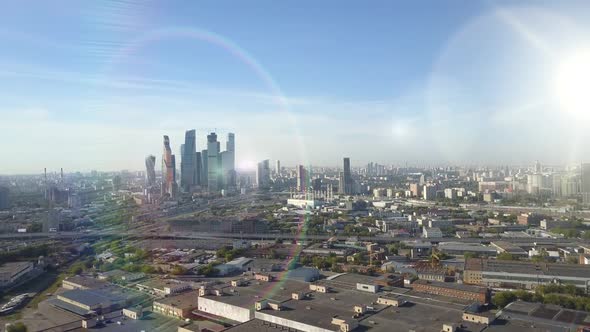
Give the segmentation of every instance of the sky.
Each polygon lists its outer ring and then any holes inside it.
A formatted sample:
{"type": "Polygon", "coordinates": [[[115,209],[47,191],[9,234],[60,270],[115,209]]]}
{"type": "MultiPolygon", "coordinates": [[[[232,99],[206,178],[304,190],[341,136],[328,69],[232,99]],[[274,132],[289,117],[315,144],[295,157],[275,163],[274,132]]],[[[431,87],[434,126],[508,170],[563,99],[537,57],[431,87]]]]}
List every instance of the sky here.
{"type": "Polygon", "coordinates": [[[263,159],[280,160],[284,166],[302,165],[337,166],[346,155],[355,166],[371,161],[399,165],[456,164],[525,164],[537,160],[549,164],[586,161],[590,157],[588,103],[584,90],[571,97],[572,86],[590,86],[590,79],[576,78],[577,68],[590,60],[590,22],[589,1],[425,1],[224,1],[75,1],[57,0],[53,1],[3,1],[0,5],[0,153],[0,174],[40,173],[43,169],[73,171],[143,169],[145,155],[154,154],[160,163],[163,135],[169,135],[174,153],[178,154],[185,130],[196,128],[198,149],[204,149],[206,133],[216,130],[224,147],[226,133],[235,132],[238,166],[246,166],[263,159]],[[577,56],[578,61],[562,80],[562,68],[577,56]]]}

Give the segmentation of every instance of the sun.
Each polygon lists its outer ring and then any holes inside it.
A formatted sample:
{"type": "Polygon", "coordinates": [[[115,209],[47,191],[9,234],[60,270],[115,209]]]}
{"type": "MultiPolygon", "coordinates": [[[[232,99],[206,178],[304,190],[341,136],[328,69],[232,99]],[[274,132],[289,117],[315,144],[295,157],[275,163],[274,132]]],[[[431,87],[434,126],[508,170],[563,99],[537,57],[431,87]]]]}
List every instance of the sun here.
{"type": "Polygon", "coordinates": [[[566,111],[572,113],[577,116],[590,116],[590,49],[584,49],[573,53],[564,59],[562,63],[557,67],[557,71],[555,83],[556,96],[561,108],[566,111]]]}

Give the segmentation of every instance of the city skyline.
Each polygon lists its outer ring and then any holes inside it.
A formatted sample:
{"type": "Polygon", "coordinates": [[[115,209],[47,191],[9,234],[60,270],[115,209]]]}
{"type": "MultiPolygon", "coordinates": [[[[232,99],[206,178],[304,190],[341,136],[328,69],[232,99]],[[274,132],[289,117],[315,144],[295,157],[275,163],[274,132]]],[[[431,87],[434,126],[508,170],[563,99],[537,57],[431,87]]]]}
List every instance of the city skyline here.
{"type": "MultiPolygon", "coordinates": [[[[0,21],[0,32],[5,46],[0,53],[0,76],[5,97],[0,104],[0,129],[8,139],[0,140],[0,149],[7,155],[19,155],[0,164],[0,174],[38,174],[41,169],[100,170],[143,169],[142,160],[147,154],[158,155],[159,136],[170,135],[172,142],[182,142],[185,127],[224,135],[231,130],[242,140],[235,162],[253,164],[268,158],[281,160],[284,165],[335,165],[341,157],[384,163],[445,164],[526,164],[538,159],[548,164],[587,162],[590,154],[588,123],[587,101],[578,87],[586,84],[570,76],[587,73],[586,54],[590,44],[589,27],[585,20],[590,10],[582,0],[560,3],[545,1],[523,1],[515,4],[476,1],[452,5],[453,11],[442,10],[450,4],[432,3],[428,6],[382,2],[372,7],[328,2],[310,12],[298,10],[289,4],[275,4],[258,13],[245,4],[203,6],[177,1],[185,8],[128,2],[87,4],[63,0],[63,6],[41,4],[34,10],[17,3],[5,4],[0,21]],[[81,26],[81,36],[68,31],[70,26],[81,26]],[[234,24],[226,24],[220,15],[228,15],[234,24]],[[303,19],[310,23],[308,28],[300,25],[303,19]],[[549,132],[552,139],[539,142],[549,132]],[[279,14],[287,11],[293,14],[286,18],[279,14]]],[[[205,146],[200,137],[196,145],[205,146]]]]}

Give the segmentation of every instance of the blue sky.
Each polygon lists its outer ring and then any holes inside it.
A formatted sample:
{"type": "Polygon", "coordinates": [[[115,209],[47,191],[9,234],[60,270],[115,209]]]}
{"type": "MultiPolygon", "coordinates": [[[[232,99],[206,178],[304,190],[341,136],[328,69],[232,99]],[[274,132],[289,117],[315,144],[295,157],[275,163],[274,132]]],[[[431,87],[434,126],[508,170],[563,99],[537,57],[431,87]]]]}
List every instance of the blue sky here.
{"type": "Polygon", "coordinates": [[[142,169],[145,154],[160,156],[162,135],[168,134],[177,152],[185,129],[196,128],[201,149],[207,131],[216,130],[222,136],[235,131],[239,163],[278,158],[285,164],[337,165],[343,156],[350,156],[355,166],[370,161],[399,164],[462,163],[519,164],[538,159],[546,163],[580,162],[590,153],[587,130],[588,119],[584,114],[567,112],[554,93],[555,70],[568,55],[588,48],[590,4],[584,1],[258,1],[120,1],[85,1],[3,2],[0,12],[0,117],[0,152],[11,157],[0,162],[0,173],[36,173],[43,169],[90,170],[142,169]]]}

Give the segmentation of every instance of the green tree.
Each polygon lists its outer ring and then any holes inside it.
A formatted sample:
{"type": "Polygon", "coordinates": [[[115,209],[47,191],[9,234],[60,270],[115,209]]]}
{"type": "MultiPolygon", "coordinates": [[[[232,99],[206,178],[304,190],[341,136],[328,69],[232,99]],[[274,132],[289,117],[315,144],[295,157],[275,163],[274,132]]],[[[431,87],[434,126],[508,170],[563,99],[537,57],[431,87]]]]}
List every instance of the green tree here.
{"type": "Polygon", "coordinates": [[[512,292],[498,292],[493,296],[492,303],[498,307],[499,308],[503,308],[510,303],[516,300],[517,296],[512,292]]]}
{"type": "Polygon", "coordinates": [[[499,260],[515,260],[514,256],[511,254],[507,252],[503,252],[499,254],[498,253],[497,258],[499,260]]]}
{"type": "Polygon", "coordinates": [[[6,330],[8,332],[27,332],[28,330],[25,324],[21,322],[17,322],[8,326],[6,330]]]}
{"type": "Polygon", "coordinates": [[[187,269],[180,265],[174,265],[174,266],[171,270],[171,274],[176,275],[184,275],[188,273],[187,269]]]}

